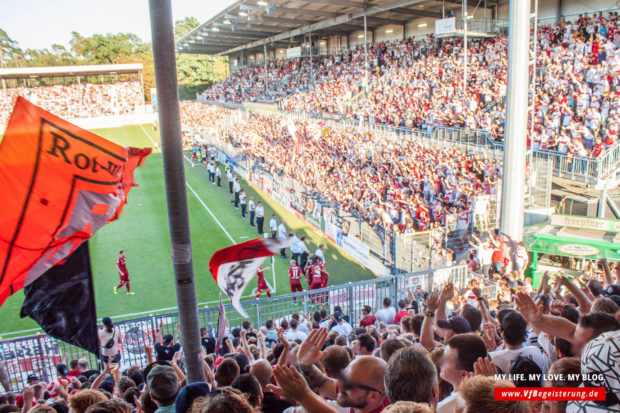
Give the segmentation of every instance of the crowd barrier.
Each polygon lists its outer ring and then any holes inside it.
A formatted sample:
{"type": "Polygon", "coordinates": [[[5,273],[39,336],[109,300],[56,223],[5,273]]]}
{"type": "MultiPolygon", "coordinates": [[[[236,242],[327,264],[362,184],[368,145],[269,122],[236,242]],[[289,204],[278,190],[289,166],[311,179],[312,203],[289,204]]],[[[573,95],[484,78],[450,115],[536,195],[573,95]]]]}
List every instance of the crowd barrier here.
{"type": "MultiPolygon", "coordinates": [[[[243,307],[256,327],[264,326],[268,319],[277,320],[290,317],[295,312],[311,317],[314,311],[325,308],[332,314],[335,306],[340,306],[343,312],[350,316],[352,326],[357,326],[362,314],[363,305],[371,306],[373,312],[381,308],[383,299],[390,298],[394,306],[400,300],[415,295],[420,295],[419,291],[429,291],[441,289],[446,283],[451,282],[460,290],[466,288],[467,281],[476,278],[488,297],[495,297],[497,290],[496,284],[468,271],[466,266],[460,265],[397,275],[350,283],[298,293],[242,302],[243,307]]],[[[83,354],[82,350],[44,334],[0,341],[0,362],[7,372],[12,390],[21,390],[26,386],[28,374],[36,374],[43,382],[56,379],[55,365],[62,361],[86,357],[93,368],[99,361],[91,354],[83,354]]],[[[121,334],[119,349],[121,356],[121,371],[132,365],[146,366],[145,345],[152,346],[155,340],[155,332],[163,322],[162,334],[172,334],[177,336],[178,313],[175,312],[113,322],[121,334]]],[[[198,308],[200,324],[215,336],[219,314],[219,307],[198,308]]],[[[240,326],[244,320],[233,308],[231,304],[224,305],[229,329],[240,326]]]]}

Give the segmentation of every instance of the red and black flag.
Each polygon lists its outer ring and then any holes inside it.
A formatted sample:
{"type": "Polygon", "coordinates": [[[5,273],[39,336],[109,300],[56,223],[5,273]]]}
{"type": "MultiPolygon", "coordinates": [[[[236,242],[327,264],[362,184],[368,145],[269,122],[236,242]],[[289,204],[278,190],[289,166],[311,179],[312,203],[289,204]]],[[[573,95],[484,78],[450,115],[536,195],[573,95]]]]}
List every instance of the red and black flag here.
{"type": "Polygon", "coordinates": [[[99,356],[98,332],[92,276],[88,248],[88,241],[81,244],[64,262],[60,262],[24,288],[25,296],[21,311],[21,317],[29,316],[37,322],[48,335],[79,347],[99,356]]]}
{"type": "Polygon", "coordinates": [[[55,265],[66,258],[99,229],[119,216],[132,186],[134,169],[142,164],[152,149],[125,148],[63,120],[19,97],[14,108],[4,137],[0,145],[0,241],[0,305],[14,292],[31,283],[55,265]]]}
{"type": "Polygon", "coordinates": [[[209,261],[209,268],[215,280],[222,291],[226,293],[233,306],[243,317],[248,318],[248,316],[241,306],[240,301],[243,292],[252,279],[257,275],[257,270],[262,264],[267,257],[274,255],[284,248],[290,245],[290,240],[284,240],[276,238],[265,238],[252,240],[231,246],[216,252],[209,261]]]}

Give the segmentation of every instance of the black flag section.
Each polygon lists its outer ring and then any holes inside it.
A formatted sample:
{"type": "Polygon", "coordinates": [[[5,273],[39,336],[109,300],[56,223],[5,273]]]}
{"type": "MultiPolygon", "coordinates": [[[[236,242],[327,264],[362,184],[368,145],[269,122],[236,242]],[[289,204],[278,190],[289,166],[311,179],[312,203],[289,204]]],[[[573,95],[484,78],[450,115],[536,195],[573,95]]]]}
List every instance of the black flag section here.
{"type": "Polygon", "coordinates": [[[48,335],[79,347],[92,353],[99,357],[99,350],[97,321],[91,269],[87,241],[85,241],[67,258],[63,264],[57,264],[33,282],[24,288],[26,297],[21,310],[21,317],[29,316],[37,322],[48,335]]]}

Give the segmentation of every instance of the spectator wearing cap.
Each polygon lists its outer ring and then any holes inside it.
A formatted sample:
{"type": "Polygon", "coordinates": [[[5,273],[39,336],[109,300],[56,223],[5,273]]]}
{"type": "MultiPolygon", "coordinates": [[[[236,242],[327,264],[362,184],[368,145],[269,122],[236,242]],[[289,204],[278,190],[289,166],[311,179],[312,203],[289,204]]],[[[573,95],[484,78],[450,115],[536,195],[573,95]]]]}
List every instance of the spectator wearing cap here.
{"type": "Polygon", "coordinates": [[[439,329],[443,330],[444,335],[443,336],[447,339],[457,334],[462,334],[469,333],[471,330],[469,322],[463,317],[459,316],[451,316],[447,319],[438,319],[436,323],[439,329]]]}
{"type": "Polygon", "coordinates": [[[177,374],[171,366],[165,365],[157,365],[151,369],[147,377],[147,383],[151,398],[158,408],[157,407],[156,413],[176,413],[175,406],[176,397],[179,391],[179,386],[177,374]]]}
{"type": "Polygon", "coordinates": [[[342,315],[338,310],[334,314],[333,318],[336,323],[330,330],[348,338],[352,330],[352,326],[347,322],[344,319],[342,315]]]}
{"type": "Polygon", "coordinates": [[[62,363],[56,366],[56,370],[58,375],[58,379],[47,384],[47,390],[51,398],[55,398],[60,396],[59,391],[61,391],[61,387],[68,386],[69,382],[67,378],[69,374],[69,369],[66,364],[62,363]]]}
{"type": "Polygon", "coordinates": [[[538,347],[524,344],[527,338],[527,334],[528,324],[521,314],[515,311],[511,311],[503,317],[501,321],[502,338],[504,339],[504,348],[496,350],[490,353],[491,358],[495,364],[502,372],[507,373],[513,360],[520,356],[531,358],[539,367],[543,373],[547,374],[549,367],[549,357],[538,347]]]}
{"type": "Polygon", "coordinates": [[[178,394],[174,405],[176,413],[187,413],[191,409],[192,405],[197,398],[203,397],[209,394],[211,390],[210,386],[206,383],[200,382],[195,382],[197,383],[192,383],[185,386],[180,390],[178,394]]]}

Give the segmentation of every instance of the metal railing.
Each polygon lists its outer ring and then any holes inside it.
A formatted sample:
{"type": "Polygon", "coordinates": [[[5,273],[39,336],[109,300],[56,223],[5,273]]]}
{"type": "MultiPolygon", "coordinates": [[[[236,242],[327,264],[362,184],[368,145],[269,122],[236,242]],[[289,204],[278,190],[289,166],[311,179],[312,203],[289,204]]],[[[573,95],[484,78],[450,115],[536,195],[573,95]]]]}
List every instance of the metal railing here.
{"type": "MultiPolygon", "coordinates": [[[[264,326],[268,319],[277,320],[288,318],[294,313],[303,313],[311,317],[313,312],[325,307],[332,314],[335,306],[340,306],[345,314],[349,315],[352,326],[357,326],[361,316],[363,306],[368,305],[375,311],[381,307],[383,299],[388,297],[395,303],[402,299],[409,298],[412,292],[419,287],[425,291],[440,289],[447,283],[452,282],[458,290],[464,289],[468,281],[473,278],[477,279],[484,291],[494,297],[498,289],[494,283],[468,271],[466,266],[462,265],[391,276],[344,284],[321,289],[257,300],[243,301],[242,306],[256,327],[264,326]]],[[[67,361],[85,356],[94,368],[100,362],[91,354],[83,355],[82,350],[44,334],[32,336],[23,337],[0,341],[0,361],[6,370],[12,391],[22,389],[26,386],[28,374],[37,374],[42,381],[53,381],[56,377],[56,366],[65,357],[67,361]]],[[[154,344],[156,331],[163,321],[162,334],[176,334],[178,321],[178,312],[163,314],[115,322],[121,337],[119,348],[121,355],[121,370],[133,365],[145,367],[147,362],[144,346],[154,344]]],[[[217,306],[198,309],[200,325],[206,328],[215,336],[219,312],[217,306]]],[[[224,306],[229,329],[240,326],[245,320],[233,309],[231,303],[224,306]]]]}

